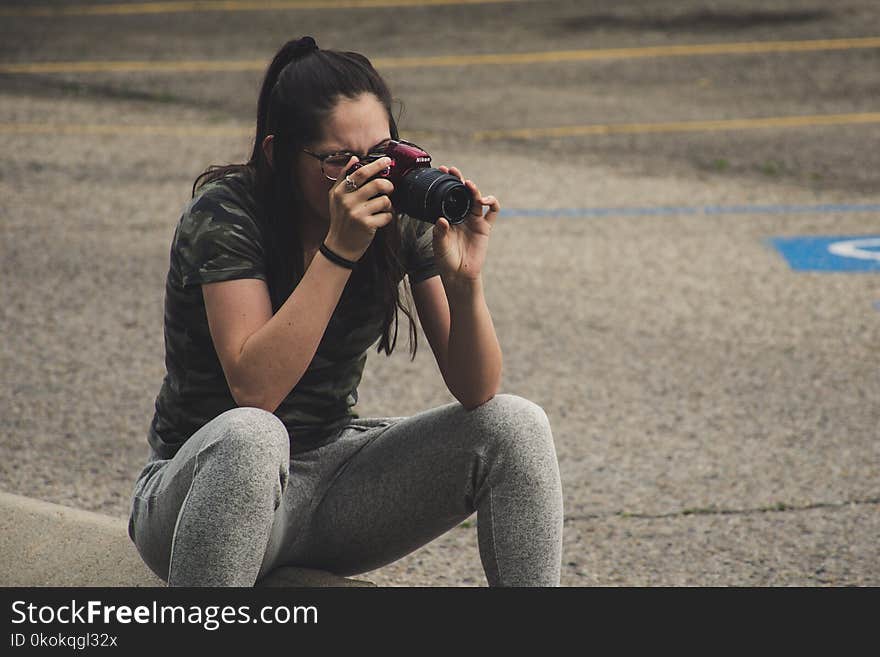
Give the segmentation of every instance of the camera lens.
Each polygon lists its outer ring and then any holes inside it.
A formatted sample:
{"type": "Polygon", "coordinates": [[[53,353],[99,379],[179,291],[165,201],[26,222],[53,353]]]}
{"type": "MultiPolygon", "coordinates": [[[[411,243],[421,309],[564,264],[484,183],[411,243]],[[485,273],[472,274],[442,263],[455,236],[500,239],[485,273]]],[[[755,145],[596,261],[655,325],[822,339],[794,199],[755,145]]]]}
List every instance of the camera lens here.
{"type": "Polygon", "coordinates": [[[433,223],[442,215],[452,224],[460,223],[466,218],[471,206],[471,193],[457,177],[434,168],[416,168],[404,177],[402,185],[396,195],[399,200],[400,210],[414,218],[433,223]]]}
{"type": "Polygon", "coordinates": [[[468,189],[463,185],[459,181],[458,185],[450,186],[445,193],[441,193],[441,201],[442,215],[448,219],[452,224],[462,222],[466,217],[471,207],[471,195],[468,189]]]}

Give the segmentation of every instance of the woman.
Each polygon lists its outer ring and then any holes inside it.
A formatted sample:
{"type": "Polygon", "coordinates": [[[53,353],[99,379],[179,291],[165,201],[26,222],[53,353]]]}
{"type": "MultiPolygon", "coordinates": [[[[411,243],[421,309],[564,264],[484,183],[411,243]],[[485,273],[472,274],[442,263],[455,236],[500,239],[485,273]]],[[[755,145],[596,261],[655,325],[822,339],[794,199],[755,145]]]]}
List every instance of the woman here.
{"type": "MultiPolygon", "coordinates": [[[[200,177],[173,239],[165,302],[166,374],[148,436],[152,454],[135,485],[128,531],[147,565],[170,585],[250,586],[279,565],[300,565],[348,575],[372,570],[408,554],[477,512],[479,551],[489,585],[559,585],[563,500],[549,420],[539,407],[519,397],[498,394],[502,356],[481,286],[481,271],[500,204],[466,180],[473,207],[465,222],[451,226],[444,217],[432,224],[396,214],[389,199],[394,184],[378,175],[389,165],[383,157],[346,175],[352,165],[398,138],[388,88],[363,55],[319,49],[309,36],[286,44],[272,61],[260,93],[254,151],[248,164],[212,168],[200,177]],[[459,402],[406,418],[360,419],[352,412],[368,348],[374,343],[389,355],[396,344],[399,308],[408,318],[413,357],[417,339],[413,316],[398,286],[407,275],[418,316],[448,388],[459,402]]],[[[457,168],[440,168],[460,178],[457,168]]]]}

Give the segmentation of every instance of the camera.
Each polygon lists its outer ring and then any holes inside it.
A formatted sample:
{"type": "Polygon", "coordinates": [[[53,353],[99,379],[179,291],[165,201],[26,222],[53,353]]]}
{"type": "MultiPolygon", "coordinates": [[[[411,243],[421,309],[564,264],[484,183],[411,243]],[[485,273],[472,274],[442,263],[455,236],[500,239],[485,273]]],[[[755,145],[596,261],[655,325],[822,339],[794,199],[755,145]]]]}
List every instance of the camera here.
{"type": "Polygon", "coordinates": [[[382,157],[390,157],[392,162],[379,176],[387,178],[395,185],[390,197],[394,210],[433,224],[442,215],[452,224],[462,223],[469,213],[472,200],[471,193],[459,178],[431,167],[431,155],[414,144],[399,140],[391,140],[382,153],[372,153],[349,168],[347,175],[365,165],[382,157]]]}

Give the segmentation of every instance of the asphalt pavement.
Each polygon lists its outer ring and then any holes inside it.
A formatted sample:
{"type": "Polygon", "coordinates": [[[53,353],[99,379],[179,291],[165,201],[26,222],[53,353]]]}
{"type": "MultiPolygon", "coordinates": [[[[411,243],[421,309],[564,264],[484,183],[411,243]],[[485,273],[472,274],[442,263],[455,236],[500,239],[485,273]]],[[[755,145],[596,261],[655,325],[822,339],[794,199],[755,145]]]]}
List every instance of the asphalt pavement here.
{"type": "MultiPolygon", "coordinates": [[[[880,580],[880,379],[876,360],[880,343],[880,102],[880,17],[875,2],[637,0],[616,4],[567,0],[468,3],[328,2],[320,9],[252,3],[103,3],[67,0],[53,3],[0,2],[0,372],[0,490],[116,517],[126,516],[131,485],[148,451],[145,436],[163,373],[162,304],[170,238],[195,176],[212,164],[244,160],[250,150],[257,92],[267,60],[285,40],[311,33],[322,47],[357,50],[374,59],[398,98],[402,132],[500,198],[505,211],[493,233],[484,287],[505,355],[503,390],[530,398],[546,409],[554,430],[565,496],[563,586],[878,586],[880,580]]],[[[360,392],[361,415],[407,415],[451,400],[425,344],[413,363],[402,348],[389,359],[371,353],[360,392]]],[[[473,519],[395,563],[363,576],[383,586],[484,586],[473,519]]]]}

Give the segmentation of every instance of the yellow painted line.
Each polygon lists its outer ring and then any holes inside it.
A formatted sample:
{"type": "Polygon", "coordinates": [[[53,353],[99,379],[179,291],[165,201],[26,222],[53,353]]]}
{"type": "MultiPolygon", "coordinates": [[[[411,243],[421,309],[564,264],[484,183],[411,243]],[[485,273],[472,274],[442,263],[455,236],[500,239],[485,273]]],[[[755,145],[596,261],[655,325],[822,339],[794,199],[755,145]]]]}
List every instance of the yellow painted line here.
{"type": "Polygon", "coordinates": [[[880,112],[827,115],[814,115],[674,122],[599,124],[554,127],[479,131],[472,134],[471,139],[483,141],[507,139],[534,139],[623,134],[651,134],[725,131],[776,128],[787,128],[880,123],[880,112]]]}
{"type": "MultiPolygon", "coordinates": [[[[840,114],[674,122],[602,124],[540,128],[479,131],[460,136],[473,140],[534,139],[623,134],[665,134],[695,132],[708,132],[776,128],[789,128],[846,125],[880,124],[880,112],[863,113],[840,114]]],[[[192,137],[236,137],[253,135],[253,126],[228,124],[214,126],[194,125],[85,124],[39,123],[24,123],[8,122],[0,124],[0,135],[60,134],[65,135],[126,135],[192,137]]],[[[406,136],[413,139],[430,139],[437,134],[425,131],[409,131],[406,136]]]]}
{"type": "Polygon", "coordinates": [[[731,54],[756,54],[778,52],[799,52],[875,48],[880,47],[880,36],[859,38],[830,39],[799,41],[779,41],[677,45],[539,52],[508,53],[390,58],[372,60],[377,68],[405,68],[422,67],[554,63],[568,61],[581,61],[692,56],[731,54]]]}
{"type": "MultiPolygon", "coordinates": [[[[386,58],[373,58],[373,64],[379,69],[454,67],[485,65],[518,65],[578,61],[718,55],[801,52],[880,48],[880,37],[851,38],[813,40],[702,44],[601,49],[556,51],[386,58]]],[[[205,72],[262,71],[269,65],[267,59],[253,60],[120,61],[40,62],[0,64],[0,73],[13,74],[86,73],[111,72],[164,72],[168,73],[205,72]]]]}
{"type": "Polygon", "coordinates": [[[274,0],[258,2],[238,0],[215,1],[205,0],[192,0],[194,1],[95,4],[73,5],[56,7],[48,6],[0,9],[0,16],[40,16],[44,17],[74,15],[123,15],[207,12],[270,11],[321,9],[390,8],[399,7],[495,4],[527,1],[525,0],[323,0],[319,1],[301,0],[274,0]]]}
{"type": "Polygon", "coordinates": [[[169,61],[91,61],[69,62],[43,62],[0,65],[0,73],[19,74],[58,74],[81,73],[158,72],[172,73],[211,72],[262,71],[268,67],[268,60],[191,60],[169,61]]]}
{"type": "MultiPolygon", "coordinates": [[[[198,125],[154,125],[132,124],[87,124],[20,122],[0,122],[0,135],[58,135],[81,136],[85,135],[116,136],[199,137],[253,137],[255,128],[249,125],[239,124],[229,124],[212,126],[198,125]]],[[[433,133],[409,131],[403,136],[413,140],[431,138],[433,133]]]]}
{"type": "Polygon", "coordinates": [[[188,137],[211,137],[254,136],[254,127],[226,125],[213,126],[191,125],[90,124],[34,123],[34,122],[11,123],[0,123],[0,135],[33,135],[37,134],[70,135],[95,135],[116,136],[120,135],[188,137]]]}

